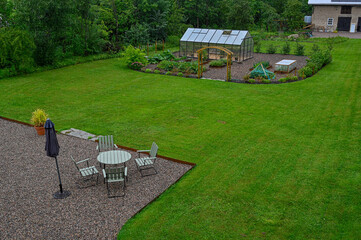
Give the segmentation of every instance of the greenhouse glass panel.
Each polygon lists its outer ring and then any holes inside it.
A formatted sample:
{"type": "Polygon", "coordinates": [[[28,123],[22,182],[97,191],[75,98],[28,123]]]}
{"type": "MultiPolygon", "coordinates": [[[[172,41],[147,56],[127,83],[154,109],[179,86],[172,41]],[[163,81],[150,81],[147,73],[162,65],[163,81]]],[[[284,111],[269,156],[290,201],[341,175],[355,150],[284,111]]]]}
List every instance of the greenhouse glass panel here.
{"type": "Polygon", "coordinates": [[[205,43],[209,43],[209,42],[213,36],[216,31],[216,30],[211,29],[211,31],[210,29],[205,37],[202,42],[205,43]]]}
{"type": "Polygon", "coordinates": [[[200,34],[196,33],[192,33],[188,40],[188,41],[192,42],[195,41],[195,40],[198,36],[200,34]]]}
{"type": "Polygon", "coordinates": [[[219,40],[219,39],[222,35],[223,31],[221,30],[217,30],[215,34],[213,36],[209,43],[212,44],[216,44],[219,40]]]}
{"type": "Polygon", "coordinates": [[[207,34],[199,34],[195,40],[195,42],[202,42],[202,41],[206,35],[207,34]]]}
{"type": "Polygon", "coordinates": [[[193,31],[193,28],[188,28],[184,35],[182,37],[180,41],[187,41],[188,40],[190,36],[193,31]]]}
{"type": "Polygon", "coordinates": [[[224,44],[227,40],[229,36],[230,35],[222,35],[217,43],[220,44],[224,44]]]}
{"type": "Polygon", "coordinates": [[[228,44],[232,45],[234,42],[236,38],[236,36],[230,35],[225,43],[228,44]]]}

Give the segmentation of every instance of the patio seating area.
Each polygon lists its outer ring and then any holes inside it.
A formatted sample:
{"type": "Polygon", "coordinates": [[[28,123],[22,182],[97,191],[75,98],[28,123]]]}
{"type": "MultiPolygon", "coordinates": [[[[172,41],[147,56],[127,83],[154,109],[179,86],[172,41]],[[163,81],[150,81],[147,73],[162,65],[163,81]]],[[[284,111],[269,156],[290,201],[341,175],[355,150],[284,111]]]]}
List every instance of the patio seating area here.
{"type": "MultiPolygon", "coordinates": [[[[96,142],[59,134],[58,138],[60,149],[58,160],[64,190],[70,191],[71,195],[67,198],[61,200],[53,198],[53,193],[59,190],[56,168],[54,159],[46,156],[45,149],[45,137],[37,135],[32,127],[0,119],[0,173],[1,177],[0,182],[0,239],[115,239],[119,231],[126,221],[157,197],[189,170],[192,166],[158,158],[154,164],[158,174],[144,177],[141,176],[134,159],[138,157],[138,153],[126,150],[131,155],[131,159],[127,163],[127,172],[126,193],[124,197],[108,198],[107,186],[101,181],[95,185],[97,177],[88,181],[94,181],[94,187],[84,180],[75,166],[71,156],[77,161],[90,158],[89,165],[98,167],[99,174],[103,174],[97,160],[98,152],[96,142]]],[[[120,190],[119,184],[108,184],[112,192],[120,190]]],[[[98,176],[102,180],[103,176],[98,176]]]]}

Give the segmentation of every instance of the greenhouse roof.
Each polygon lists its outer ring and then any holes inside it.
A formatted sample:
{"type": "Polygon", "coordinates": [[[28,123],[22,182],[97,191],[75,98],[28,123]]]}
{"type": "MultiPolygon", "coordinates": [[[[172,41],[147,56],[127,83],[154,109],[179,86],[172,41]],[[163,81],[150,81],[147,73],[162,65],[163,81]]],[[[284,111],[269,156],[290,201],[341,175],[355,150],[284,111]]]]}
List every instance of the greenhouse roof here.
{"type": "Polygon", "coordinates": [[[232,30],[207,29],[195,28],[188,28],[182,37],[180,41],[195,42],[203,43],[222,44],[237,45],[241,45],[244,39],[245,37],[246,39],[247,34],[249,35],[248,31],[232,30]]]}

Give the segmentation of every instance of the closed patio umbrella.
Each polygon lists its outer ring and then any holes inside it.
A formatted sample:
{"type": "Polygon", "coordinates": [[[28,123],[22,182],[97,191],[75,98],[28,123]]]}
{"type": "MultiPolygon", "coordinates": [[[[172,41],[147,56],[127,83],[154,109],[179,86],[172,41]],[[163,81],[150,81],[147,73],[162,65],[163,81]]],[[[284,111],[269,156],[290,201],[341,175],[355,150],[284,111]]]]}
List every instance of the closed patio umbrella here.
{"type": "Polygon", "coordinates": [[[60,191],[57,192],[53,194],[54,198],[59,199],[63,199],[69,196],[71,192],[67,191],[63,191],[59,168],[57,158],[59,151],[60,146],[59,146],[55,130],[54,123],[49,119],[48,118],[44,126],[45,130],[46,140],[45,148],[47,156],[55,158],[59,182],[60,191]]]}

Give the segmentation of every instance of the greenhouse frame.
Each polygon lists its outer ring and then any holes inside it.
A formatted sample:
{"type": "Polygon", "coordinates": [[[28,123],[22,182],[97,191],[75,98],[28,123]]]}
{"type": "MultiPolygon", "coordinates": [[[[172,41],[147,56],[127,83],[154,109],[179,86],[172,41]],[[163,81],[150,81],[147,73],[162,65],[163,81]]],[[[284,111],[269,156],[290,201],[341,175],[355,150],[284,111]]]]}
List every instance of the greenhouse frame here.
{"type": "MultiPolygon", "coordinates": [[[[232,30],[209,29],[193,28],[188,28],[180,40],[180,55],[181,57],[185,56],[190,57],[197,57],[197,50],[205,47],[216,46],[220,46],[228,49],[233,52],[232,61],[241,62],[245,60],[253,57],[253,52],[254,42],[252,37],[248,31],[232,30]]],[[[208,57],[210,59],[217,59],[226,58],[227,54],[221,50],[215,49],[207,49],[208,57]]]]}

